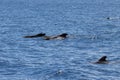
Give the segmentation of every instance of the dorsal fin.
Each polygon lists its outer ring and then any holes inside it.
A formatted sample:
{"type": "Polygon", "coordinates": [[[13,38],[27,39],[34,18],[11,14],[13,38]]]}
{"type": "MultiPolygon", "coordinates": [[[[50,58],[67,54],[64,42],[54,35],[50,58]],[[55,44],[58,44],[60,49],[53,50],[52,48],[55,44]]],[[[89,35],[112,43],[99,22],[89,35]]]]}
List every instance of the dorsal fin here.
{"type": "Polygon", "coordinates": [[[40,33],[38,34],[33,36],[36,36],[41,37],[47,35],[44,33],[40,33]]]}
{"type": "Polygon", "coordinates": [[[107,56],[105,56],[101,57],[98,61],[108,61],[106,60],[107,56]]]}
{"type": "Polygon", "coordinates": [[[57,36],[64,37],[65,37],[69,34],[65,33],[63,33],[57,36]]]}

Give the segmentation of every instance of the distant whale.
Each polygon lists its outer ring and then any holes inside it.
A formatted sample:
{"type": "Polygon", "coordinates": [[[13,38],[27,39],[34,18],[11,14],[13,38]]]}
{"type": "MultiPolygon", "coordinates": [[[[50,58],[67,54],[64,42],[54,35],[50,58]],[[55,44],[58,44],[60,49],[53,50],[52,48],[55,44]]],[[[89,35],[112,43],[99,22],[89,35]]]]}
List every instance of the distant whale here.
{"type": "Polygon", "coordinates": [[[108,62],[110,61],[106,60],[107,56],[105,56],[101,57],[97,62],[94,63],[99,64],[105,64],[110,63],[108,62]]]}
{"type": "Polygon", "coordinates": [[[44,36],[43,39],[46,40],[59,39],[61,40],[62,39],[68,38],[67,37],[68,34],[66,33],[62,33],[62,34],[55,36],[44,36]]]}
{"type": "Polygon", "coordinates": [[[110,20],[112,18],[108,17],[106,19],[110,20]]]}
{"type": "Polygon", "coordinates": [[[120,17],[108,17],[105,19],[111,20],[115,20],[120,19],[120,17]]]}
{"type": "Polygon", "coordinates": [[[46,35],[45,33],[40,33],[35,35],[29,36],[24,36],[24,38],[31,38],[42,37],[46,35]]]}

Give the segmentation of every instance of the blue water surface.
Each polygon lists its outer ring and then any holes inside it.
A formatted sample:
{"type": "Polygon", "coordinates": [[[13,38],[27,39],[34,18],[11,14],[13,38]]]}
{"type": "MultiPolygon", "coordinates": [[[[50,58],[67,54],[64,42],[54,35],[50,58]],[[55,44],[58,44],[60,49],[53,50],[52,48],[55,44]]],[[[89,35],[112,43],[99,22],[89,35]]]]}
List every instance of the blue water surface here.
{"type": "Polygon", "coordinates": [[[73,0],[75,1],[69,0],[0,0],[0,80],[120,80],[120,22],[120,1],[118,0],[73,0]],[[48,35],[57,35],[63,33],[69,33],[69,38],[62,40],[44,40],[41,38],[35,38],[27,39],[22,36],[37,34],[42,32],[48,35]],[[104,55],[106,55],[108,60],[110,60],[110,64],[91,64],[104,55]],[[107,19],[108,16],[111,19],[107,19]]]}

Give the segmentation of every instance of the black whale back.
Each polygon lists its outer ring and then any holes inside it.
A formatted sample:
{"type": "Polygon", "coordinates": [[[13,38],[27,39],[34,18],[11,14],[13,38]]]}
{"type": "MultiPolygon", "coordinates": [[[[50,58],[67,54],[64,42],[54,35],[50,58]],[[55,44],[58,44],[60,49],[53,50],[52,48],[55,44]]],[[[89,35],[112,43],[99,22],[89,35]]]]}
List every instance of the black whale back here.
{"type": "Polygon", "coordinates": [[[24,38],[30,38],[41,37],[47,35],[44,33],[40,33],[35,35],[29,36],[24,36],[24,38]]]}

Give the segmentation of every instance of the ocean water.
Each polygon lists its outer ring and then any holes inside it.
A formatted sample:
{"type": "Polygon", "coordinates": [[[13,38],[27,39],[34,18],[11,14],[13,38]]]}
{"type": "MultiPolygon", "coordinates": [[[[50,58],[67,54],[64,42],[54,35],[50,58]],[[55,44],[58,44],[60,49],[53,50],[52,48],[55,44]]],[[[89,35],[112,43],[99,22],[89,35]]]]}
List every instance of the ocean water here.
{"type": "Polygon", "coordinates": [[[120,80],[120,22],[120,1],[118,0],[76,0],[72,1],[68,0],[59,0],[61,1],[53,0],[0,0],[0,80],[120,80]],[[68,38],[63,40],[44,40],[41,38],[30,38],[32,39],[23,38],[23,36],[37,34],[42,32],[48,35],[57,35],[63,33],[69,33],[68,38]],[[107,60],[111,62],[108,64],[91,64],[104,55],[108,56],[107,60]],[[111,19],[107,19],[108,16],[111,19]]]}

